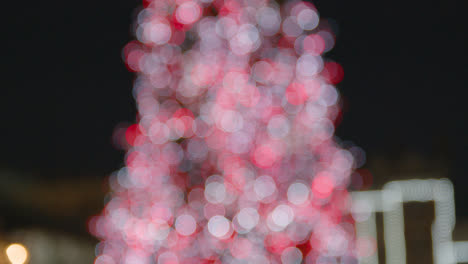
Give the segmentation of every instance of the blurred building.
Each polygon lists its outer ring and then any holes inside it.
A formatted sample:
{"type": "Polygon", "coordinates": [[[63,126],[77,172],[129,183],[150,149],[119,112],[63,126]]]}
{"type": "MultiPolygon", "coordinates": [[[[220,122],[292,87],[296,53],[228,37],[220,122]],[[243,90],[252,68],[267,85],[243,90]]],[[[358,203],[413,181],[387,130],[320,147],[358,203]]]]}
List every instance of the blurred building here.
{"type": "Polygon", "coordinates": [[[97,240],[87,233],[87,219],[93,214],[97,214],[102,208],[105,191],[102,178],[94,177],[66,177],[58,179],[51,179],[40,175],[3,171],[0,176],[0,264],[12,263],[7,260],[6,248],[13,243],[19,243],[25,246],[30,256],[25,263],[42,264],[72,264],[93,263],[94,257],[94,250],[97,240]]]}
{"type": "MultiPolygon", "coordinates": [[[[21,243],[29,250],[28,263],[39,264],[73,264],[92,263],[94,258],[94,249],[98,241],[87,233],[87,220],[102,210],[107,190],[103,177],[78,176],[50,179],[32,174],[2,171],[0,177],[0,264],[8,263],[4,249],[12,243],[21,243]]],[[[379,191],[385,188],[385,184],[392,181],[402,181],[410,179],[438,179],[447,177],[449,165],[446,160],[426,158],[413,154],[404,154],[391,157],[385,156],[369,159],[364,169],[357,172],[364,176],[358,187],[354,181],[350,187],[359,192],[379,191]]],[[[406,251],[406,264],[416,264],[434,263],[432,227],[436,214],[434,201],[422,202],[405,202],[403,206],[405,247],[406,251]]],[[[363,256],[371,257],[361,263],[386,263],[387,254],[384,239],[385,235],[384,214],[376,210],[375,216],[375,236],[375,244],[363,243],[361,249],[363,256]]],[[[451,236],[453,241],[468,241],[468,220],[458,217],[451,236]]]]}

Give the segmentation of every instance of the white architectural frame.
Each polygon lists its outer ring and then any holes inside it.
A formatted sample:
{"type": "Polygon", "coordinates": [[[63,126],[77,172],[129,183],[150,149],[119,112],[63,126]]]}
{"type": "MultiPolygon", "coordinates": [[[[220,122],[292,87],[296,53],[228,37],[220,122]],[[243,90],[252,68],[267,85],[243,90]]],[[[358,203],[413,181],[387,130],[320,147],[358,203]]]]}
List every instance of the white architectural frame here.
{"type": "MultiPolygon", "coordinates": [[[[431,228],[431,233],[433,245],[433,259],[435,264],[452,264],[462,262],[468,262],[468,241],[452,241],[452,234],[455,224],[455,209],[453,185],[448,179],[429,179],[425,180],[413,180],[395,181],[387,183],[382,190],[376,191],[361,191],[352,193],[353,205],[353,214],[356,220],[356,232],[357,238],[362,237],[373,237],[377,242],[377,233],[375,217],[375,212],[382,212],[383,214],[385,247],[387,264],[406,264],[406,249],[404,233],[404,219],[403,204],[407,202],[425,202],[434,201],[435,213],[435,218],[431,228]]],[[[378,253],[376,252],[370,256],[360,258],[358,263],[367,264],[378,264],[378,253]]]]}

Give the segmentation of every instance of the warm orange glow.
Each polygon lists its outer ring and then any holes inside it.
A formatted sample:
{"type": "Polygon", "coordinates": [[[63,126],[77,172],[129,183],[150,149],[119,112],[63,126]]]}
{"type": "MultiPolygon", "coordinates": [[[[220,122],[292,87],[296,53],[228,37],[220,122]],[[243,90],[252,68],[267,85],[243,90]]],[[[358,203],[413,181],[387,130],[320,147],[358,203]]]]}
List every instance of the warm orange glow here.
{"type": "Polygon", "coordinates": [[[6,253],[8,257],[8,258],[12,264],[21,264],[25,263],[28,257],[28,253],[26,248],[23,245],[19,244],[12,244],[6,248],[6,253]]]}

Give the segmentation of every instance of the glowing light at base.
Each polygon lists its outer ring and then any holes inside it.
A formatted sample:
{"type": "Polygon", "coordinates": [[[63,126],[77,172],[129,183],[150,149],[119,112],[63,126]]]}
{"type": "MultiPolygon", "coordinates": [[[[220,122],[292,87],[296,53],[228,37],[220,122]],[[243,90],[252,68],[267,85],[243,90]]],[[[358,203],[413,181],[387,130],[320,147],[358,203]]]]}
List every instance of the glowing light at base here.
{"type": "Polygon", "coordinates": [[[28,257],[28,253],[26,249],[23,245],[19,244],[12,244],[8,246],[6,250],[6,254],[9,260],[12,264],[21,264],[25,263],[28,257]]]}
{"type": "Polygon", "coordinates": [[[262,0],[146,0],[142,11],[138,14],[135,33],[138,40],[130,43],[124,48],[123,54],[129,70],[137,72],[133,92],[138,108],[137,122],[129,127],[125,133],[119,132],[127,147],[124,167],[110,177],[111,197],[101,215],[91,218],[89,225],[90,231],[101,240],[96,249],[96,264],[204,263],[356,263],[354,231],[347,188],[351,174],[357,164],[350,150],[341,147],[334,137],[335,121],[340,114],[340,98],[334,86],[343,78],[342,66],[321,56],[333,47],[335,40],[333,33],[311,3],[297,1],[287,2],[281,6],[277,2],[262,0]]]}

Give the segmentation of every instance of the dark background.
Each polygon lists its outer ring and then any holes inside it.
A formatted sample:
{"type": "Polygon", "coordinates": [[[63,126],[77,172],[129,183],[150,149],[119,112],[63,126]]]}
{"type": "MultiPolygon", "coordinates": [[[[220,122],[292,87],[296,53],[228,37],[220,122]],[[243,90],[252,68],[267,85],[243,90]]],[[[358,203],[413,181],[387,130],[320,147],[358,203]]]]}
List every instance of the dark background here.
{"type": "MultiPolygon", "coordinates": [[[[111,143],[112,130],[121,122],[133,122],[136,112],[131,94],[133,74],[127,71],[121,58],[121,51],[124,45],[133,38],[130,31],[133,15],[141,1],[134,0],[117,0],[113,1],[63,1],[54,5],[41,2],[11,1],[2,12],[6,21],[4,25],[2,63],[7,69],[3,70],[2,135],[0,169],[33,175],[39,181],[105,176],[122,166],[124,153],[114,148],[111,143]]],[[[342,64],[345,72],[345,79],[338,87],[344,98],[344,118],[336,132],[340,138],[352,141],[366,151],[369,160],[381,157],[389,161],[397,160],[405,153],[411,152],[428,160],[442,161],[447,170],[447,175],[456,185],[457,216],[468,216],[468,197],[464,192],[468,183],[468,117],[466,94],[468,70],[467,63],[467,1],[446,0],[430,1],[321,0],[314,2],[323,18],[332,18],[338,27],[336,47],[326,56],[342,64]]],[[[29,217],[23,216],[5,217],[4,222],[15,222],[21,217],[29,217]]]]}

